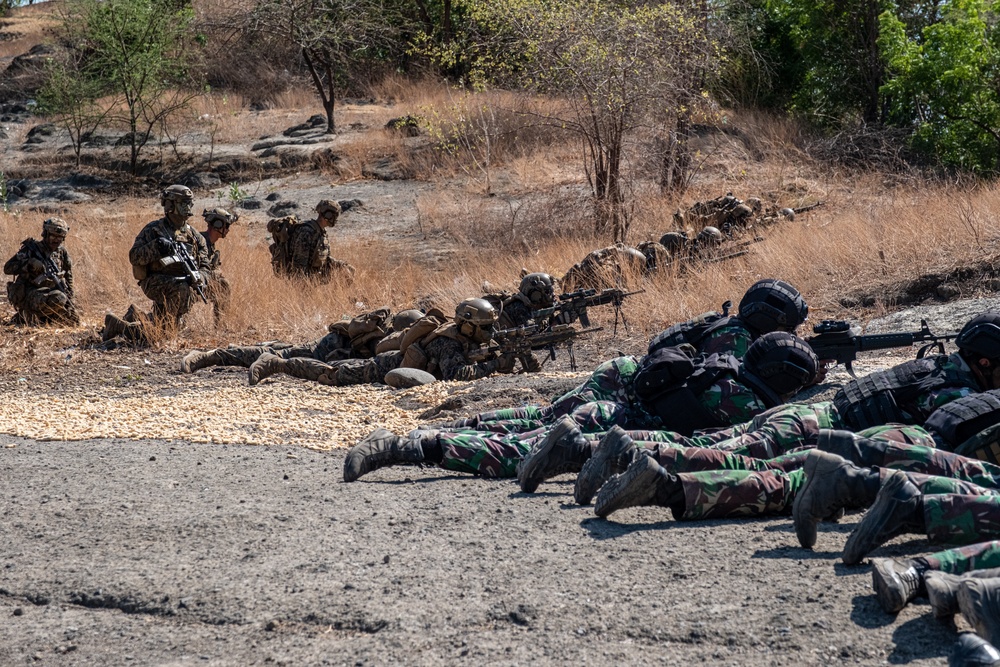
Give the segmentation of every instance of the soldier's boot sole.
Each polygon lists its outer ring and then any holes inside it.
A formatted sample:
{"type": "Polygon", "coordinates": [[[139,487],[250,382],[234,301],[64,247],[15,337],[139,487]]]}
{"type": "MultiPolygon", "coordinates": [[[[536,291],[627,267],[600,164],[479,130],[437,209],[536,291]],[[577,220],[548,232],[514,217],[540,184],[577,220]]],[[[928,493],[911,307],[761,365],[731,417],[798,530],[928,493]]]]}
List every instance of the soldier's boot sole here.
{"type": "Polygon", "coordinates": [[[630,507],[651,505],[657,495],[657,485],[662,476],[663,469],[651,457],[641,456],[631,463],[624,473],[613,477],[606,482],[598,494],[595,510],[597,516],[606,517],[613,512],[630,507]]]}
{"type": "Polygon", "coordinates": [[[838,520],[842,515],[843,505],[835,502],[823,502],[822,495],[833,495],[836,491],[825,487],[836,484],[834,476],[849,463],[839,456],[816,450],[809,452],[803,467],[806,482],[794,499],[793,508],[793,521],[797,537],[802,547],[811,548],[816,544],[818,523],[825,518],[835,516],[838,520]],[[837,515],[839,509],[841,514],[837,515]]]}
{"type": "Polygon", "coordinates": [[[636,448],[632,438],[620,427],[614,426],[602,439],[593,455],[583,466],[577,478],[574,488],[574,500],[581,505],[588,505],[606,481],[614,475],[622,473],[627,468],[627,464],[622,465],[622,461],[631,462],[632,456],[627,455],[630,449],[635,454],[636,448]]]}
{"type": "Polygon", "coordinates": [[[571,417],[563,417],[556,423],[545,437],[533,447],[517,467],[517,477],[522,493],[534,493],[542,481],[567,472],[578,472],[582,464],[576,464],[571,461],[562,461],[554,464],[552,459],[561,455],[560,448],[571,446],[565,441],[579,436],[580,432],[576,423],[571,417]]]}

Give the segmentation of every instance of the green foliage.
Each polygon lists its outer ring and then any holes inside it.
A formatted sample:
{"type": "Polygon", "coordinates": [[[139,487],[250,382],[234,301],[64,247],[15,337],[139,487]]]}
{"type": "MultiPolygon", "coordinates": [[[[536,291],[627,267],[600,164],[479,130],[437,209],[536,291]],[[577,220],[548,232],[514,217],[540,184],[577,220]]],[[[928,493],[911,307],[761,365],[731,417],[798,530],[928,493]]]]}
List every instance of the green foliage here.
{"type": "Polygon", "coordinates": [[[230,183],[227,194],[229,202],[233,205],[235,205],[247,199],[249,195],[236,181],[230,183]]]}
{"type": "Polygon", "coordinates": [[[190,91],[197,88],[188,29],[194,15],[191,9],[172,0],[67,0],[58,37],[68,53],[64,61],[50,63],[50,81],[43,94],[44,106],[49,113],[67,118],[82,131],[90,121],[126,127],[131,169],[136,174],[139,155],[157,128],[164,130],[171,115],[184,107],[196,93],[190,91]]]}
{"type": "Polygon", "coordinates": [[[915,146],[933,155],[943,164],[984,175],[1000,176],[1000,2],[985,0],[952,0],[941,5],[939,21],[925,27],[916,36],[909,34],[903,20],[890,12],[881,16],[882,34],[881,45],[893,76],[883,88],[892,102],[891,110],[894,122],[910,125],[914,131],[913,140],[915,146]]]}

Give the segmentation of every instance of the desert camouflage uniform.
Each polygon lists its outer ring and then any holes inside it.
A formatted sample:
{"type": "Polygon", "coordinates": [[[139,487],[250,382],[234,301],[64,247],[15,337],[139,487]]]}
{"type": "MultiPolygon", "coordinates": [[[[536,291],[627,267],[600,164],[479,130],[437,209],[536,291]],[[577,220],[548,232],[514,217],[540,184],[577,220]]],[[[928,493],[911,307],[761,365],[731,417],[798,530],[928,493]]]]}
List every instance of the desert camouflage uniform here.
{"type": "MultiPolygon", "coordinates": [[[[281,371],[292,376],[334,386],[376,383],[383,383],[387,372],[401,367],[404,354],[398,351],[379,353],[370,359],[350,359],[329,364],[317,360],[300,357],[288,359],[281,371]]],[[[469,362],[462,344],[454,339],[440,335],[426,345],[424,349],[432,374],[439,379],[449,381],[470,381],[484,378],[498,371],[501,363],[495,359],[474,363],[469,362]]]]}
{"type": "Polygon", "coordinates": [[[308,358],[324,362],[338,361],[351,358],[353,352],[349,337],[337,330],[311,342],[300,344],[292,344],[276,342],[263,345],[245,346],[231,346],[214,350],[208,353],[217,356],[217,361],[211,365],[250,367],[262,354],[271,353],[284,359],[299,358],[308,358]]]}
{"type": "Polygon", "coordinates": [[[185,279],[182,273],[172,267],[158,269],[156,263],[162,256],[156,244],[157,239],[164,238],[184,244],[200,270],[206,277],[210,271],[208,252],[204,237],[187,223],[179,230],[175,230],[166,218],[161,218],[146,225],[139,233],[129,253],[129,259],[132,266],[146,266],[147,276],[138,283],[144,294],[154,302],[153,315],[155,319],[162,320],[169,317],[177,321],[188,313],[198,298],[197,292],[185,279]]]}
{"type": "Polygon", "coordinates": [[[221,270],[221,253],[210,241],[208,231],[202,234],[205,241],[208,258],[209,269],[205,276],[207,281],[206,290],[207,297],[213,304],[214,315],[217,320],[228,307],[231,300],[231,287],[221,270]]]}
{"type": "Polygon", "coordinates": [[[612,246],[593,251],[582,260],[570,268],[560,281],[560,285],[566,293],[581,289],[594,289],[619,288],[628,283],[629,279],[640,276],[646,272],[647,259],[643,252],[631,247],[619,243],[612,246]]]}
{"type": "Polygon", "coordinates": [[[733,236],[751,226],[753,222],[753,209],[730,193],[705,202],[697,202],[685,211],[677,211],[674,215],[675,224],[681,228],[690,225],[698,229],[707,226],[715,227],[728,236],[733,236]]]}
{"type": "Polygon", "coordinates": [[[18,252],[4,264],[4,274],[16,276],[15,280],[8,284],[8,298],[24,324],[56,322],[66,322],[79,323],[79,318],[72,304],[74,293],[72,263],[65,247],[61,244],[55,251],[49,251],[44,241],[25,239],[18,252]],[[32,259],[41,260],[42,256],[49,258],[61,274],[66,287],[65,291],[59,289],[54,280],[44,276],[44,272],[35,274],[28,266],[32,259]]]}
{"type": "MultiPolygon", "coordinates": [[[[502,294],[488,295],[483,297],[495,307],[499,313],[496,328],[500,330],[525,327],[534,324],[533,315],[534,311],[527,297],[520,293],[512,294],[502,294]]],[[[527,372],[537,372],[541,370],[542,366],[536,355],[530,352],[520,358],[523,370],[527,372]]]]}
{"type": "MultiPolygon", "coordinates": [[[[438,442],[445,454],[441,465],[446,469],[492,477],[511,477],[515,475],[517,462],[528,453],[535,442],[547,434],[549,426],[539,421],[522,420],[518,432],[498,430],[491,432],[472,429],[454,432],[442,431],[437,434],[438,442]],[[528,431],[529,423],[536,425],[528,431]]],[[[633,406],[626,406],[620,401],[593,401],[581,404],[568,413],[584,433],[599,435],[616,425],[627,427],[639,424],[638,428],[645,424],[660,424],[659,418],[649,415],[637,401],[633,406]]],[[[723,377],[704,391],[699,397],[702,404],[720,420],[732,423],[746,419],[764,408],[763,403],[745,386],[729,377],[723,377]]],[[[596,445],[597,439],[591,439],[592,445],[596,445]]]]}
{"type": "Polygon", "coordinates": [[[293,236],[289,241],[290,265],[290,273],[297,274],[316,276],[323,282],[329,281],[334,270],[342,270],[349,274],[353,275],[354,269],[349,263],[331,258],[331,251],[326,229],[320,226],[318,220],[309,220],[299,225],[294,229],[293,236]]]}

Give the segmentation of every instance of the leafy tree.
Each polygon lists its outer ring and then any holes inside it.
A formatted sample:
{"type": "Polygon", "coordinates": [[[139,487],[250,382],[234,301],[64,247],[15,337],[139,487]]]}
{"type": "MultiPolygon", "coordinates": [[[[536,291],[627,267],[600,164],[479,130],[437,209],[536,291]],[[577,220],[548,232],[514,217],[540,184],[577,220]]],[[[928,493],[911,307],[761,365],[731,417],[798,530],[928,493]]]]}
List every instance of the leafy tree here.
{"type": "Polygon", "coordinates": [[[719,53],[709,38],[706,9],[699,3],[637,3],[618,0],[464,0],[463,10],[470,20],[470,33],[431,53],[438,62],[455,63],[467,58],[470,79],[478,85],[495,84],[517,86],[553,96],[552,111],[538,120],[566,129],[580,138],[585,156],[585,170],[595,205],[596,233],[611,232],[615,240],[623,240],[628,232],[626,154],[627,139],[641,127],[658,126],[665,134],[675,134],[684,125],[712,70],[719,53]]]}
{"type": "Polygon", "coordinates": [[[55,116],[69,133],[75,154],[77,167],[80,165],[82,146],[86,139],[105,121],[115,108],[120,98],[114,97],[109,98],[104,95],[107,89],[105,82],[87,76],[79,70],[79,62],[56,58],[46,61],[46,76],[45,83],[38,93],[38,108],[42,114],[55,116]]]}
{"type": "Polygon", "coordinates": [[[1000,175],[1000,2],[985,0],[949,0],[940,6],[940,20],[924,28],[915,36],[908,34],[907,27],[899,17],[890,13],[883,14],[881,44],[893,76],[884,87],[893,103],[891,110],[895,121],[901,124],[908,123],[914,129],[914,145],[934,155],[942,163],[981,174],[1000,175]]]}
{"type": "Polygon", "coordinates": [[[129,130],[126,139],[130,148],[130,171],[137,174],[139,156],[156,129],[165,130],[172,114],[185,107],[194,96],[193,52],[189,40],[188,27],[193,16],[189,7],[181,6],[174,0],[67,0],[58,37],[69,53],[68,65],[56,65],[50,70],[56,78],[48,87],[46,97],[49,110],[71,118],[101,117],[101,124],[122,124],[129,130]],[[68,87],[65,92],[55,89],[60,83],[68,87]]]}

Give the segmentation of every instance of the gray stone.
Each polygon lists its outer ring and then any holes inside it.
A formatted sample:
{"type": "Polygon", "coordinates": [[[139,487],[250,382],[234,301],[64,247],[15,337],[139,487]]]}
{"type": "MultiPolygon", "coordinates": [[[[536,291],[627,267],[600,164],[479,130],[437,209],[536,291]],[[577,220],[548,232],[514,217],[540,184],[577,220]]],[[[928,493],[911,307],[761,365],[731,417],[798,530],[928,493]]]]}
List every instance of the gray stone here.
{"type": "Polygon", "coordinates": [[[339,200],[338,202],[341,207],[341,212],[343,213],[353,209],[363,208],[363,202],[358,199],[351,199],[349,200],[339,200]]]}
{"type": "Polygon", "coordinates": [[[220,177],[216,174],[212,172],[197,172],[186,175],[182,178],[181,183],[186,186],[193,189],[211,189],[220,187],[222,184],[220,177]]]}
{"type": "Polygon", "coordinates": [[[261,209],[263,205],[261,201],[255,198],[248,198],[242,200],[236,204],[236,207],[246,210],[256,210],[261,209]]]}
{"type": "Polygon", "coordinates": [[[960,296],[962,291],[956,286],[948,284],[941,284],[936,289],[936,295],[943,300],[951,300],[960,296]]]}
{"type": "Polygon", "coordinates": [[[293,201],[287,201],[274,204],[268,211],[268,214],[274,217],[282,217],[288,215],[293,211],[299,208],[299,204],[293,201]]]}
{"type": "Polygon", "coordinates": [[[385,377],[385,384],[394,388],[401,389],[419,386],[429,384],[437,380],[432,374],[418,369],[406,368],[398,368],[387,373],[385,377]]]}
{"type": "Polygon", "coordinates": [[[265,197],[265,200],[273,202],[281,199],[281,194],[277,192],[273,192],[265,197]]]}

